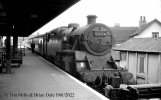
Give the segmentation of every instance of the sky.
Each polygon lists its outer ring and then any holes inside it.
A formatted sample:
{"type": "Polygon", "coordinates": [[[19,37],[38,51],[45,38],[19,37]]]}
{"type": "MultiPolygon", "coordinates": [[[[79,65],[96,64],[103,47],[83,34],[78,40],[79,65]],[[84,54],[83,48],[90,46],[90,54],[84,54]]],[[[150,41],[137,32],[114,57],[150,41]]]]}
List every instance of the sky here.
{"type": "Polygon", "coordinates": [[[141,16],[145,16],[147,22],[151,21],[156,18],[157,19],[160,21],[161,21],[161,0],[80,0],[80,1],[68,9],[58,16],[48,23],[38,30],[33,33],[32,35],[43,34],[50,31],[51,30],[60,26],[66,26],[70,23],[77,23],[81,26],[83,26],[87,24],[87,20],[86,16],[89,15],[96,15],[97,17],[96,23],[102,23],[110,27],[114,26],[117,22],[118,23],[123,27],[138,26],[139,24],[140,15],[141,16]]]}

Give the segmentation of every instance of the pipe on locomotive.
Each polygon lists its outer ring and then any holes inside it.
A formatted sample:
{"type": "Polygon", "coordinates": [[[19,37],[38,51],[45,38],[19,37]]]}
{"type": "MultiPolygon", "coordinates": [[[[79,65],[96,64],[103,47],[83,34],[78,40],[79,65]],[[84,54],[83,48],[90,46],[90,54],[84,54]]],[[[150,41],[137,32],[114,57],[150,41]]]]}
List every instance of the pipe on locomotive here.
{"type": "Polygon", "coordinates": [[[92,24],[96,23],[96,20],[97,16],[95,15],[88,15],[87,18],[87,24],[90,25],[88,24],[92,24]]]}
{"type": "Polygon", "coordinates": [[[70,23],[69,25],[68,23],[68,28],[77,27],[79,27],[79,24],[77,23],[70,23]]]}

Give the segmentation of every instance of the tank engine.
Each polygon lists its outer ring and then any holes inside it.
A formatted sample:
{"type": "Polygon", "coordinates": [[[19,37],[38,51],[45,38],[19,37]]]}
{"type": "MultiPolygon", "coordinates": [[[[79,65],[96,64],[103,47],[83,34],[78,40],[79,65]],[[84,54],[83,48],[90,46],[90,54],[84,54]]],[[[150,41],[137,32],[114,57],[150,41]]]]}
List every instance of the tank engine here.
{"type": "Polygon", "coordinates": [[[131,76],[131,74],[126,72],[126,70],[118,69],[111,55],[111,49],[114,43],[114,37],[111,30],[105,25],[100,23],[96,23],[96,16],[94,15],[89,15],[91,16],[87,16],[88,20],[88,24],[85,26],[81,27],[80,28],[78,24],[74,23],[68,25],[68,27],[62,27],[55,29],[48,33],[38,37],[34,38],[33,41],[36,40],[38,41],[37,45],[38,45],[36,50],[42,55],[57,65],[62,69],[66,71],[74,76],[81,78],[81,80],[91,85],[96,87],[101,86],[105,84],[111,84],[110,78],[114,77],[114,73],[119,73],[120,77],[122,77],[124,83],[128,80],[132,78],[133,77],[126,77],[128,76],[126,75],[131,76]]]}

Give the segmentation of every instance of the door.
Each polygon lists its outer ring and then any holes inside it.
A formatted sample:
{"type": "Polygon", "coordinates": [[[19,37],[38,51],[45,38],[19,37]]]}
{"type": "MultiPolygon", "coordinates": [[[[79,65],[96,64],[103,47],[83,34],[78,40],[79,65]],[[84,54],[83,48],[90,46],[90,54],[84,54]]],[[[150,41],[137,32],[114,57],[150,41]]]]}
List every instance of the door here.
{"type": "Polygon", "coordinates": [[[136,78],[137,84],[146,84],[147,82],[146,83],[147,77],[147,69],[146,71],[147,67],[147,63],[146,65],[147,61],[146,62],[147,58],[146,54],[138,54],[138,62],[137,67],[138,65],[137,70],[137,74],[136,78]]]}
{"type": "Polygon", "coordinates": [[[158,57],[159,59],[158,55],[152,54],[153,55],[149,55],[148,66],[148,81],[147,79],[148,83],[152,83],[150,84],[155,83],[159,83],[159,61],[158,57]]]}

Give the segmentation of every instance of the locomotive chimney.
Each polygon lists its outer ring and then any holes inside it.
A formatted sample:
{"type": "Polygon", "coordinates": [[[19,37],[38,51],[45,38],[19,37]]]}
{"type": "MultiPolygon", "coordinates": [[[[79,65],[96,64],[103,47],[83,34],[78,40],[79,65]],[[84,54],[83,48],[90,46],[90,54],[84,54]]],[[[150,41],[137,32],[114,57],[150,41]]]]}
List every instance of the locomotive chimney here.
{"type": "Polygon", "coordinates": [[[96,23],[96,20],[97,16],[95,15],[88,15],[87,18],[87,24],[91,24],[96,23]]]}

